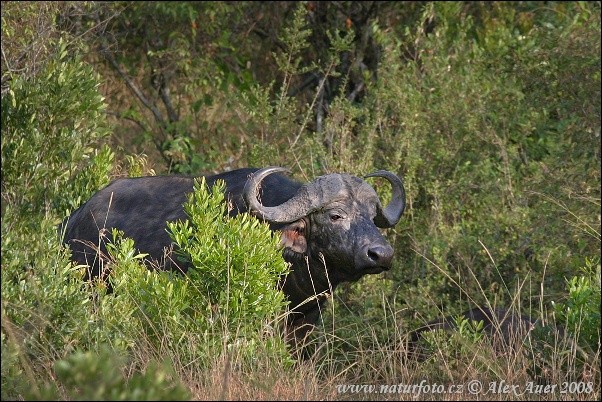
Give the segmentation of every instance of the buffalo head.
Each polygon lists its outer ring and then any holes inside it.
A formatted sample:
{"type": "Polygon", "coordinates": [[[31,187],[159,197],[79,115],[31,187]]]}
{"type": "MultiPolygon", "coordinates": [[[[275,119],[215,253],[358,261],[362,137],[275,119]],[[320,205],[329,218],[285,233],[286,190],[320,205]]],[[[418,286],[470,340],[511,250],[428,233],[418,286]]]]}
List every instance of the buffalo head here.
{"type": "MultiPolygon", "coordinates": [[[[250,211],[262,219],[278,227],[282,234],[282,243],[285,247],[284,258],[292,264],[293,270],[284,282],[283,289],[288,296],[295,311],[299,313],[298,324],[314,323],[319,313],[320,299],[307,303],[308,299],[320,294],[328,295],[341,282],[359,280],[363,275],[379,273],[390,268],[394,251],[378,229],[393,227],[400,219],[405,207],[405,192],[401,180],[393,173],[381,170],[370,174],[365,177],[383,177],[392,185],[392,199],[384,208],[374,189],[363,179],[347,174],[327,174],[301,186],[291,198],[279,205],[267,206],[261,202],[260,185],[268,175],[289,170],[278,167],[268,167],[255,172],[246,183],[243,195],[250,211]]],[[[304,336],[305,330],[295,333],[296,338],[304,336]]],[[[266,188],[263,193],[279,190],[266,188]]]]}

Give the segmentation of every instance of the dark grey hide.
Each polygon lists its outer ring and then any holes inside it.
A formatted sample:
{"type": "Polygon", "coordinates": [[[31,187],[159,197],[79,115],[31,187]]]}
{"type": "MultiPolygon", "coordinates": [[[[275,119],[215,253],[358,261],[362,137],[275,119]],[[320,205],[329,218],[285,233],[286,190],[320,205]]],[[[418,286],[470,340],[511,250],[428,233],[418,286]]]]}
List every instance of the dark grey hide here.
{"type": "MultiPolygon", "coordinates": [[[[284,259],[291,264],[291,273],[281,281],[282,289],[290,301],[290,307],[294,313],[289,329],[292,339],[303,338],[319,316],[320,308],[327,296],[340,282],[357,280],[367,274],[375,274],[390,269],[393,250],[378,229],[392,227],[399,221],[405,206],[405,195],[402,181],[391,172],[377,171],[366,177],[383,177],[391,183],[393,190],[392,201],[384,209],[373,188],[361,178],[346,174],[331,174],[319,177],[309,183],[303,184],[290,179],[280,173],[289,171],[275,166],[262,169],[246,168],[206,177],[207,185],[212,186],[218,178],[225,181],[227,198],[231,206],[229,215],[250,212],[269,223],[272,230],[281,232],[284,259]],[[311,302],[303,303],[307,298],[314,298],[311,302]]],[[[71,246],[73,261],[90,267],[86,279],[97,277],[106,278],[109,272],[105,268],[106,252],[105,243],[113,227],[122,230],[125,236],[133,239],[138,250],[149,255],[146,262],[149,267],[186,272],[189,267],[178,262],[173,258],[170,238],[166,231],[166,221],[187,220],[183,207],[187,194],[193,191],[193,177],[156,176],[118,179],[96,193],[66,220],[65,242],[71,246]]]]}
{"type": "MultiPolygon", "coordinates": [[[[460,317],[476,322],[483,321],[483,326],[482,331],[489,338],[499,354],[506,353],[510,351],[516,351],[536,327],[537,321],[525,315],[522,315],[514,311],[505,309],[493,309],[486,307],[480,306],[463,312],[460,317]]],[[[427,323],[410,334],[408,348],[407,348],[409,356],[422,360],[428,357],[425,353],[420,342],[426,332],[439,330],[443,330],[448,333],[452,333],[458,328],[455,319],[458,315],[450,315],[427,323]]],[[[551,328],[557,338],[563,337],[563,330],[552,326],[551,328]]]]}

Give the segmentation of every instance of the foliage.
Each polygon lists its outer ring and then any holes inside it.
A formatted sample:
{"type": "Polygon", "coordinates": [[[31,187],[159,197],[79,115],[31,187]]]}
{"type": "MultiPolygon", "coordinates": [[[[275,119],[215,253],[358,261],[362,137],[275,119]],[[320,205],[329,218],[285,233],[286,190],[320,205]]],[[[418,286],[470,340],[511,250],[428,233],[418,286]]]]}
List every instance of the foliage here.
{"type": "MultiPolygon", "coordinates": [[[[95,149],[96,142],[108,134],[102,112],[104,105],[102,96],[98,91],[98,75],[73,52],[73,48],[60,39],[55,42],[34,38],[38,56],[44,52],[44,58],[33,60],[24,43],[19,44],[26,49],[7,48],[7,53],[22,51],[21,58],[25,65],[19,74],[14,71],[3,71],[3,76],[11,79],[9,88],[3,92],[1,125],[2,139],[2,300],[3,397],[13,398],[30,390],[36,393],[37,387],[24,385],[41,373],[46,362],[61,358],[66,353],[86,343],[89,299],[82,288],[82,271],[72,265],[59,239],[56,226],[60,219],[105,182],[112,167],[112,153],[109,148],[95,149]]],[[[13,25],[5,24],[3,18],[3,36],[12,34],[13,25]]]]}
{"type": "Polygon", "coordinates": [[[72,12],[66,15],[64,23],[72,34],[78,36],[93,32],[95,36],[93,47],[98,51],[89,57],[107,77],[124,83],[124,87],[110,91],[111,108],[108,112],[117,122],[115,136],[129,136],[128,147],[135,153],[150,153],[159,157],[168,170],[175,173],[190,173],[215,167],[219,156],[218,149],[225,143],[237,153],[240,143],[226,136],[227,125],[217,125],[211,120],[229,101],[225,95],[232,85],[245,89],[253,81],[244,67],[246,59],[232,42],[240,12],[238,8],[227,3],[205,2],[161,2],[141,3],[124,1],[105,3],[74,2],[69,4],[72,12]],[[135,99],[130,98],[129,93],[134,93],[135,99]]]}
{"type": "Polygon", "coordinates": [[[23,218],[56,209],[60,215],[74,209],[90,196],[94,190],[107,183],[106,178],[111,168],[112,153],[107,147],[99,150],[92,147],[97,141],[107,135],[103,112],[104,105],[102,96],[98,91],[98,76],[79,58],[70,59],[66,45],[59,42],[55,57],[49,60],[32,80],[16,79],[6,95],[2,96],[2,179],[3,213],[16,214],[23,218]],[[86,171],[82,169],[86,160],[91,160],[86,171]],[[69,183],[67,188],[62,183],[69,183]]]}
{"type": "Polygon", "coordinates": [[[32,395],[32,400],[49,400],[56,399],[60,395],[71,400],[114,400],[118,401],[135,400],[189,400],[191,396],[189,391],[178,381],[170,365],[151,361],[143,373],[135,373],[126,377],[125,372],[127,368],[125,359],[107,347],[101,347],[98,353],[88,352],[75,352],[62,359],[55,362],[54,367],[57,383],[46,387],[39,396],[32,395]]]}
{"type": "Polygon", "coordinates": [[[579,345],[589,353],[594,354],[599,347],[600,343],[601,320],[600,309],[601,302],[600,271],[600,262],[586,259],[585,267],[581,269],[581,274],[573,277],[566,281],[566,288],[568,292],[568,298],[565,302],[553,303],[557,321],[573,334],[579,345]]]}
{"type": "MultiPolygon", "coordinates": [[[[428,357],[429,363],[435,363],[444,356],[453,371],[462,371],[461,365],[468,361],[474,360],[477,353],[483,353],[487,348],[486,337],[483,331],[483,321],[473,321],[461,316],[454,318],[454,326],[451,336],[443,329],[424,333],[423,338],[418,342],[422,345],[418,345],[424,349],[421,353],[428,357]]],[[[486,373],[489,366],[482,361],[487,359],[486,355],[478,358],[480,361],[478,370],[486,373]]]]}
{"type": "Polygon", "coordinates": [[[275,319],[282,314],[286,305],[284,295],[278,288],[278,280],[289,271],[282,257],[278,237],[272,234],[268,225],[246,214],[230,218],[227,213],[227,206],[224,193],[225,185],[222,181],[214,184],[210,192],[203,178],[195,183],[195,188],[184,208],[190,221],[168,223],[168,229],[182,261],[194,265],[187,273],[191,285],[187,292],[189,306],[206,306],[192,313],[197,330],[207,331],[213,328],[222,328],[221,340],[228,348],[238,345],[253,352],[264,335],[277,333],[279,324],[275,319]]]}
{"type": "MultiPolygon", "coordinates": [[[[136,381],[158,372],[147,361],[168,361],[176,374],[198,398],[214,388],[213,396],[282,398],[279,386],[305,390],[293,398],[342,396],[328,393],[329,386],[345,380],[388,383],[438,377],[452,381],[468,376],[521,381],[544,374],[555,381],[592,380],[599,391],[600,251],[600,4],[593,2],[337,2],[149,2],[2,2],[2,399],[67,395],[79,385],[60,380],[51,368],[68,363],[73,371],[117,381],[127,398],[135,398],[136,381]],[[274,236],[252,218],[223,219],[223,193],[198,189],[188,205],[191,221],[170,226],[184,258],[197,265],[186,278],[145,268],[132,241],[113,233],[112,259],[115,294],[105,295],[103,282],[83,287],[81,267],[72,267],[55,228],[66,215],[114,177],[157,173],[196,173],[267,164],[291,167],[300,178],[309,180],[324,172],[343,171],[360,176],[376,169],[388,169],[403,177],[409,203],[401,223],[384,233],[397,251],[391,271],[338,287],[313,337],[314,359],[292,370],[276,328],[283,300],[273,286],[285,270],[274,236]],[[522,312],[566,328],[577,348],[532,344],[526,353],[500,358],[471,335],[435,343],[441,359],[421,365],[397,359],[395,346],[412,328],[444,311],[447,316],[490,301],[493,306],[519,305],[522,312]],[[98,372],[77,365],[103,355],[117,366],[116,354],[128,356],[124,375],[98,362],[98,372]],[[236,383],[248,393],[229,394],[224,390],[236,383]]],[[[390,196],[385,181],[373,182],[384,201],[390,196]]],[[[599,400],[599,392],[580,396],[599,400]]]]}
{"type": "MultiPolygon", "coordinates": [[[[520,14],[499,2],[488,17],[495,21],[481,25],[473,14],[462,14],[464,5],[459,3],[428,3],[420,20],[398,37],[374,24],[375,34],[385,50],[377,82],[369,86],[362,103],[362,124],[354,129],[350,147],[359,150],[358,155],[343,159],[344,151],[334,155],[334,159],[342,158],[345,169],[365,171],[372,163],[402,173],[411,207],[405,219],[389,235],[395,242],[399,264],[392,272],[389,299],[409,307],[412,319],[415,311],[433,316],[439,308],[450,312],[464,310],[467,302],[481,303],[489,296],[506,305],[512,300],[517,279],[531,276],[545,280],[548,298],[562,291],[556,284],[576,267],[582,256],[599,254],[599,240],[581,227],[599,227],[599,169],[591,169],[599,158],[599,125],[591,120],[589,114],[599,115],[599,100],[594,93],[599,84],[599,36],[583,37],[581,33],[589,23],[588,32],[596,32],[600,21],[587,11],[577,9],[574,20],[560,13],[541,17],[551,23],[524,31],[520,14]],[[586,104],[587,113],[577,112],[569,97],[541,98],[533,84],[549,87],[546,81],[566,76],[587,82],[579,99],[586,104]],[[576,36],[583,41],[590,40],[579,57],[588,59],[577,68],[571,56],[576,36]],[[555,70],[544,75],[526,74],[536,68],[547,68],[540,63],[541,53],[551,57],[548,62],[555,70]],[[582,143],[581,159],[576,159],[571,147],[582,143]],[[565,220],[581,222],[574,230],[566,230],[565,220]]],[[[345,304],[354,311],[361,311],[367,303],[366,294],[376,294],[373,304],[378,305],[379,289],[364,282],[344,298],[345,304]]],[[[529,306],[528,292],[524,292],[522,305],[529,306]]],[[[337,134],[345,138],[346,127],[342,125],[337,134]]],[[[313,146],[306,154],[316,154],[313,146]]]]}
{"type": "MultiPolygon", "coordinates": [[[[31,377],[37,370],[28,366],[43,366],[43,361],[56,359],[85,342],[83,336],[87,331],[87,295],[82,292],[81,271],[69,262],[67,253],[62,248],[56,226],[65,214],[76,207],[106,181],[112,166],[112,152],[107,148],[97,149],[96,144],[108,134],[103,113],[103,97],[98,91],[99,77],[75,52],[76,46],[70,46],[63,39],[45,41],[38,36],[41,32],[30,32],[38,53],[29,53],[28,44],[17,41],[15,46],[5,48],[10,55],[21,52],[21,60],[25,66],[20,70],[3,70],[3,78],[10,77],[10,86],[3,92],[1,125],[2,141],[2,322],[3,348],[18,356],[20,365],[12,372],[31,377]],[[45,56],[35,60],[41,53],[45,56]]],[[[3,20],[3,37],[11,38],[18,27],[3,20]]],[[[14,384],[5,391],[10,396],[14,384]]],[[[34,12],[29,8],[24,8],[23,13],[34,12]]]]}
{"type": "Polygon", "coordinates": [[[40,4],[30,3],[4,2],[2,9],[2,46],[3,56],[0,62],[2,74],[2,94],[4,95],[9,86],[7,82],[17,77],[26,79],[36,76],[45,65],[48,59],[54,57],[57,42],[63,39],[63,43],[68,43],[70,38],[66,32],[60,30],[57,26],[57,16],[63,12],[64,6],[59,3],[44,3],[40,4]]]}

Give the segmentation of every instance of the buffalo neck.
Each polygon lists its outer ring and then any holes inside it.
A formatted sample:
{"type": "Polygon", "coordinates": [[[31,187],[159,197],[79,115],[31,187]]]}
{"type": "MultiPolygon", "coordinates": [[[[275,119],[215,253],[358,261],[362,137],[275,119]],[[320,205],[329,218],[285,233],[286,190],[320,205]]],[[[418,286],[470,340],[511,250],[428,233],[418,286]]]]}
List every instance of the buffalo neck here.
{"type": "Polygon", "coordinates": [[[316,302],[319,306],[329,297],[340,282],[333,278],[329,278],[328,272],[322,259],[316,258],[288,250],[283,253],[285,260],[291,264],[291,270],[288,275],[281,280],[282,291],[287,295],[290,305],[290,309],[305,313],[317,307],[316,302]]]}

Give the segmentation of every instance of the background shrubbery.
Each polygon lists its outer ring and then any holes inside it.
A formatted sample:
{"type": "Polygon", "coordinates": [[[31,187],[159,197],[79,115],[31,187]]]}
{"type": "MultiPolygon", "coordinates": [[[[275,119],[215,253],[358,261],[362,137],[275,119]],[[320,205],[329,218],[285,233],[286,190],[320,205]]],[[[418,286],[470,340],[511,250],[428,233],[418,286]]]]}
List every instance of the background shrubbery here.
{"type": "MultiPolygon", "coordinates": [[[[472,377],[521,383],[533,377],[556,381],[593,381],[595,390],[584,398],[600,399],[600,4],[583,2],[284,2],[280,3],[166,2],[4,2],[2,6],[2,399],[338,398],[334,385],[345,383],[412,383],[421,377],[456,383],[472,377]],[[104,284],[83,285],[81,268],[72,266],[55,229],[62,219],[113,178],[161,173],[203,174],[248,166],[288,166],[301,181],[339,170],[360,176],[380,168],[397,172],[407,185],[408,209],[401,222],[385,234],[397,251],[392,271],[338,288],[309,347],[315,358],[295,367],[277,333],[285,310],[283,297],[272,286],[286,267],[269,229],[250,218],[223,219],[222,193],[198,188],[187,206],[191,223],[170,225],[175,240],[197,267],[186,281],[141,267],[134,243],[113,232],[114,295],[104,295],[104,284]],[[459,338],[436,341],[437,357],[419,364],[402,357],[406,333],[428,320],[466,310],[478,303],[508,308],[566,329],[573,347],[527,344],[521,352],[493,360],[474,331],[462,330],[459,338]]],[[[388,186],[374,182],[380,196],[387,199],[388,186]]]]}

